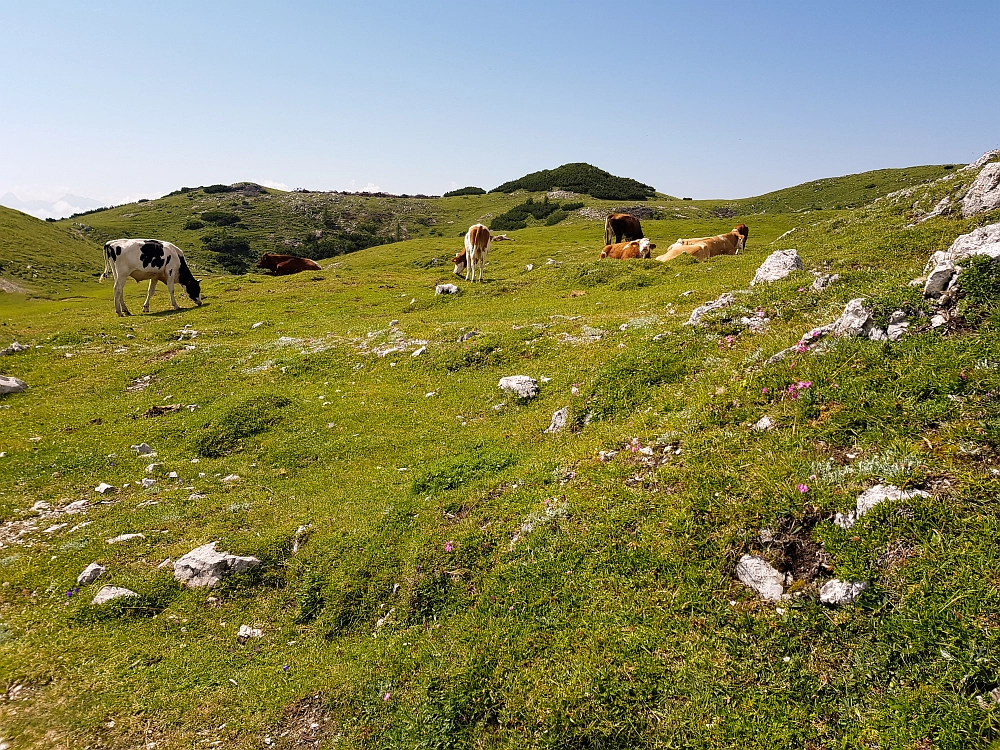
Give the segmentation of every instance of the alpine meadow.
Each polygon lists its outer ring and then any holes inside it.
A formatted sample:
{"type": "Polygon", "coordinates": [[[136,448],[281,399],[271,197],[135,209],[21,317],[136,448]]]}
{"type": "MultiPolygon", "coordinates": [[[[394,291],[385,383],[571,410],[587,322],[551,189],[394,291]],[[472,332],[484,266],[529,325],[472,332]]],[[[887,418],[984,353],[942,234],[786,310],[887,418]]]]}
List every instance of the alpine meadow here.
{"type": "Polygon", "coordinates": [[[690,200],[580,162],[438,197],[278,190],[250,182],[181,188],[168,195],[49,222],[0,207],[0,587],[0,748],[436,748],[602,750],[689,748],[887,748],[959,750],[994,747],[1000,728],[1000,151],[973,163],[889,169],[821,180],[742,200],[690,200]],[[124,287],[133,316],[116,316],[105,248],[119,238],[150,238],[177,245],[201,286],[201,307],[177,288],[175,311],[162,285],[141,314],[145,284],[124,287]],[[599,259],[608,213],[632,214],[655,249],[650,259],[599,259]],[[655,261],[677,239],[723,236],[742,223],[750,230],[736,255],[655,261]],[[482,284],[452,274],[467,231],[478,222],[511,240],[490,245],[482,284]],[[322,268],[280,277],[254,268],[263,252],[314,259],[322,268]]]}

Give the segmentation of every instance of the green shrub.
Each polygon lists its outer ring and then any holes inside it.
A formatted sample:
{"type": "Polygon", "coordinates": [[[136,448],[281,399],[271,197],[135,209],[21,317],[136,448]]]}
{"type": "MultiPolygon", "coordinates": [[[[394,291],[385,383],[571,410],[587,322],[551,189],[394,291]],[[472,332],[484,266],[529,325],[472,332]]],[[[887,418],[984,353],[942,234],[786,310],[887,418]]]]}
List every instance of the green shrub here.
{"type": "Polygon", "coordinates": [[[586,205],[582,202],[569,202],[562,204],[562,210],[567,212],[571,212],[582,208],[586,205]]]}
{"type": "Polygon", "coordinates": [[[275,425],[281,418],[280,410],[291,403],[289,399],[281,396],[260,395],[244,399],[230,407],[215,420],[204,425],[195,440],[195,449],[200,456],[208,458],[224,456],[240,450],[242,440],[263,433],[275,425]]]}
{"type": "Polygon", "coordinates": [[[240,218],[237,214],[224,210],[212,209],[201,214],[201,219],[205,222],[213,224],[217,226],[230,226],[239,222],[240,218]]]}
{"type": "Polygon", "coordinates": [[[557,224],[569,216],[569,214],[566,210],[559,209],[552,213],[546,218],[545,223],[546,226],[552,226],[557,224]]]}
{"type": "Polygon", "coordinates": [[[559,210],[559,203],[549,203],[547,198],[541,202],[535,202],[532,198],[528,198],[525,202],[494,218],[490,225],[490,230],[509,231],[526,228],[528,216],[538,220],[545,219],[559,210]]]}
{"type": "Polygon", "coordinates": [[[618,200],[643,200],[656,194],[654,188],[629,178],[618,177],[586,163],[570,163],[552,170],[543,170],[503,184],[490,192],[512,193],[522,189],[531,192],[546,191],[557,188],[581,194],[589,194],[596,198],[618,200]]]}
{"type": "Polygon", "coordinates": [[[958,278],[958,286],[962,294],[960,305],[960,312],[967,321],[974,325],[981,323],[993,313],[995,318],[1000,319],[997,312],[1000,307],[1000,259],[995,259],[985,255],[976,255],[963,261],[964,268],[958,278]]]}
{"type": "Polygon", "coordinates": [[[237,274],[246,272],[256,261],[256,256],[247,240],[240,236],[231,234],[225,230],[217,230],[202,237],[202,243],[205,250],[212,253],[216,262],[229,272],[237,274]]]}
{"type": "Polygon", "coordinates": [[[466,187],[444,193],[443,197],[452,197],[468,195],[479,195],[486,194],[485,190],[481,188],[472,186],[466,187]]]}
{"type": "Polygon", "coordinates": [[[203,187],[204,192],[208,194],[212,194],[225,193],[232,192],[235,188],[226,185],[218,184],[203,187]]]}
{"type": "Polygon", "coordinates": [[[184,226],[184,230],[197,230],[202,228],[206,225],[202,221],[195,219],[189,219],[184,226]]]}

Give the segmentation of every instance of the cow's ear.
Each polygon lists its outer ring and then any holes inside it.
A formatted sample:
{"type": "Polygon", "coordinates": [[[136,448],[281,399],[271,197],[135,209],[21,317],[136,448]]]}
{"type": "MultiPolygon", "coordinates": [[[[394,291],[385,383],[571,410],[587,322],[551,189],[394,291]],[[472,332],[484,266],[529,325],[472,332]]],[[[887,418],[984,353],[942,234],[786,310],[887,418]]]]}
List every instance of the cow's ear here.
{"type": "Polygon", "coordinates": [[[651,244],[649,245],[650,249],[655,249],[657,247],[656,244],[651,244]]]}

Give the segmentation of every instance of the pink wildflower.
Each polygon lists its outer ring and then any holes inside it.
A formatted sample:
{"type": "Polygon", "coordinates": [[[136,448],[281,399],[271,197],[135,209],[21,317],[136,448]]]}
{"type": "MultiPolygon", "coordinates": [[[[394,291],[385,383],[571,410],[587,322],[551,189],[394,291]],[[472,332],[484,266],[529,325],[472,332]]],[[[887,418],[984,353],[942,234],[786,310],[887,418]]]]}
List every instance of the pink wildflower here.
{"type": "Polygon", "coordinates": [[[809,491],[809,489],[808,485],[801,483],[800,482],[797,486],[798,491],[801,493],[805,493],[809,491]]]}
{"type": "Polygon", "coordinates": [[[766,394],[768,393],[768,389],[767,387],[763,387],[761,392],[762,394],[766,394]]]}
{"type": "Polygon", "coordinates": [[[389,692],[386,692],[383,696],[383,701],[387,701],[390,699],[391,695],[389,692]]]}
{"type": "Polygon", "coordinates": [[[445,551],[449,553],[453,551],[454,547],[454,545],[453,541],[448,541],[445,545],[445,551]]]}

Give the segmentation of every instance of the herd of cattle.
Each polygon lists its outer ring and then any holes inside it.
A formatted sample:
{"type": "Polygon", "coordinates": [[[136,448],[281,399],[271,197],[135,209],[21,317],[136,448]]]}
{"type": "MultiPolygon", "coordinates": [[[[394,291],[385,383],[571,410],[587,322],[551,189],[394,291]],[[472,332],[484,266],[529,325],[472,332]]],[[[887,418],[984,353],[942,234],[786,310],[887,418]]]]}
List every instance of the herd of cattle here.
{"type": "MultiPolygon", "coordinates": [[[[174,286],[177,282],[197,305],[202,305],[200,282],[191,273],[182,251],[172,243],[147,239],[119,239],[105,243],[105,268],[100,281],[113,274],[115,311],[119,316],[132,315],[124,303],[123,291],[127,280],[150,281],[142,312],[149,312],[149,304],[158,282],[165,282],[173,309],[180,309],[174,297],[174,286]]],[[[639,219],[628,214],[611,214],[606,218],[604,238],[605,245],[600,254],[601,259],[648,259],[656,245],[644,236],[639,219]]],[[[749,234],[748,226],[741,223],[728,233],[709,237],[680,239],[668,247],[667,252],[656,257],[656,261],[667,262],[685,253],[703,261],[718,255],[735,255],[745,247],[749,234]]],[[[455,275],[465,272],[465,280],[475,282],[477,269],[482,283],[483,269],[492,242],[510,240],[506,234],[492,235],[487,227],[477,223],[467,231],[464,241],[464,250],[453,258],[455,275]]],[[[321,270],[319,264],[310,259],[264,252],[256,267],[268,270],[274,275],[286,275],[308,270],[321,270]]]]}

